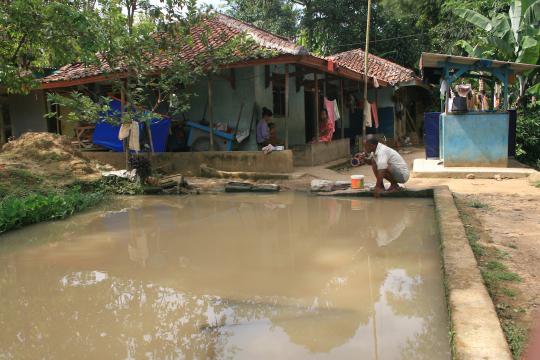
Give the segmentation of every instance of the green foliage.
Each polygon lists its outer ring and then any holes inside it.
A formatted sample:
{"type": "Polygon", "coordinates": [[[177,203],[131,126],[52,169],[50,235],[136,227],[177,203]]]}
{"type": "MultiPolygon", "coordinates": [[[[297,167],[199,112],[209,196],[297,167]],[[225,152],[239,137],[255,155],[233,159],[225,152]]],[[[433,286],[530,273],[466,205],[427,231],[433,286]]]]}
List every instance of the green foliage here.
{"type": "MultiPolygon", "coordinates": [[[[452,12],[482,31],[482,35],[470,41],[463,39],[456,43],[471,56],[491,58],[508,61],[533,64],[537,64],[540,59],[540,0],[513,0],[505,11],[495,12],[489,17],[483,15],[479,12],[463,6],[455,9],[452,12]]],[[[538,71],[531,71],[517,76],[520,83],[514,89],[513,99],[519,105],[526,94],[530,93],[539,79],[538,71]]]]}
{"type": "Polygon", "coordinates": [[[89,123],[95,123],[101,117],[112,123],[116,122],[117,117],[106,115],[111,111],[110,104],[111,99],[106,97],[101,97],[97,103],[91,97],[75,91],[65,95],[57,93],[47,93],[47,100],[53,105],[61,105],[69,110],[68,111],[59,115],[55,112],[47,113],[44,117],[51,118],[57,118],[62,121],[89,123]]]}
{"type": "Polygon", "coordinates": [[[300,11],[294,7],[294,3],[284,0],[227,0],[228,9],[227,13],[232,16],[252,24],[258,27],[276,34],[289,38],[295,38],[298,34],[298,30],[300,15],[300,11]]]}
{"type": "Polygon", "coordinates": [[[45,74],[52,68],[64,65],[75,60],[90,61],[94,58],[98,49],[96,41],[97,27],[97,14],[87,1],[49,0],[12,0],[1,2],[0,9],[0,84],[6,87],[8,92],[27,92],[37,85],[34,76],[45,74]]]}
{"type": "Polygon", "coordinates": [[[78,187],[74,187],[65,191],[43,195],[45,194],[32,193],[22,197],[8,196],[0,200],[0,233],[26,225],[44,221],[64,218],[76,212],[83,210],[96,204],[103,199],[104,194],[100,192],[86,193],[82,193],[78,187]]]}
{"type": "Polygon", "coordinates": [[[528,108],[518,113],[516,129],[516,158],[520,161],[540,169],[540,113],[538,105],[537,107],[528,108]]]}
{"type": "Polygon", "coordinates": [[[513,357],[515,360],[521,359],[521,356],[525,348],[527,341],[527,331],[524,327],[519,326],[513,321],[508,319],[504,319],[501,323],[504,332],[509,346],[513,357]]]}
{"type": "Polygon", "coordinates": [[[140,182],[136,181],[130,181],[127,179],[113,176],[101,178],[99,182],[93,185],[94,191],[108,193],[106,194],[121,195],[139,195],[143,194],[143,189],[140,182]]]}

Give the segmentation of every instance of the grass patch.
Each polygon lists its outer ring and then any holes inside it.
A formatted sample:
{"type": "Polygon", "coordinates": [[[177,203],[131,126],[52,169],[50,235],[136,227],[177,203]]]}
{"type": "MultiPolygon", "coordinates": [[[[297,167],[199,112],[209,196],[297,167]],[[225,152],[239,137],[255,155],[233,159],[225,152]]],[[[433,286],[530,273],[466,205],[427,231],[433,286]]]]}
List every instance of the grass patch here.
{"type": "Polygon", "coordinates": [[[501,324],[514,359],[520,359],[524,349],[526,345],[527,335],[527,330],[521,327],[511,320],[506,319],[501,322],[501,324]]]}
{"type": "MultiPolygon", "coordinates": [[[[480,242],[479,232],[477,232],[476,223],[472,208],[478,209],[487,207],[487,205],[475,200],[468,202],[458,200],[457,203],[461,219],[470,245],[477,260],[484,282],[489,293],[493,300],[505,336],[514,359],[520,359],[526,345],[527,335],[527,329],[519,325],[515,320],[519,318],[517,315],[525,310],[519,307],[514,307],[507,302],[514,302],[519,293],[516,290],[509,288],[507,284],[523,281],[518,274],[510,271],[501,261],[510,258],[510,254],[497,248],[483,246],[480,242]]],[[[513,243],[507,243],[506,246],[516,249],[517,245],[513,243]]]]}
{"type": "Polygon", "coordinates": [[[104,196],[104,192],[92,192],[86,193],[80,191],[80,187],[73,187],[63,191],[47,194],[32,193],[22,197],[16,196],[7,196],[0,201],[0,233],[22,227],[22,226],[50,220],[61,219],[88,208],[96,204],[102,200],[104,196]]]}
{"type": "Polygon", "coordinates": [[[513,298],[517,295],[516,291],[513,290],[508,288],[501,288],[501,293],[508,297],[513,298]]]}
{"type": "Polygon", "coordinates": [[[538,181],[534,183],[533,186],[538,187],[536,188],[540,188],[540,181],[538,181]]]}
{"type": "Polygon", "coordinates": [[[470,207],[478,209],[484,209],[488,208],[488,205],[484,203],[477,199],[473,199],[469,204],[470,207]]]}
{"type": "Polygon", "coordinates": [[[500,287],[498,283],[503,281],[508,282],[521,282],[522,280],[519,275],[508,270],[506,266],[500,262],[495,260],[491,260],[481,267],[482,274],[487,285],[491,288],[495,288],[500,287]]]}

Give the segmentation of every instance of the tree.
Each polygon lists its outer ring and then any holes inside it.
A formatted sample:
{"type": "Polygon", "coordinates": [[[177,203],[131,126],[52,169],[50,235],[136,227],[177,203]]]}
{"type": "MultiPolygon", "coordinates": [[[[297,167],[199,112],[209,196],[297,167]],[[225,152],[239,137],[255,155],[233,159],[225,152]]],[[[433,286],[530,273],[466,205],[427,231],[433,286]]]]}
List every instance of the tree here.
{"type": "Polygon", "coordinates": [[[5,87],[8,92],[27,92],[37,85],[35,77],[46,72],[50,69],[78,60],[87,61],[94,59],[98,48],[95,39],[97,14],[94,7],[96,1],[72,0],[0,0],[0,86],[5,87]]]}
{"type": "MultiPolygon", "coordinates": [[[[531,64],[537,64],[540,60],[540,0],[514,0],[510,5],[508,12],[501,12],[493,14],[491,19],[473,10],[465,8],[456,8],[454,13],[482,30],[484,34],[473,46],[470,41],[462,40],[457,43],[468,53],[472,56],[478,56],[531,64]]],[[[529,88],[535,85],[538,80],[538,70],[518,75],[519,85],[516,97],[516,103],[520,103],[529,88]]]]}
{"type": "Polygon", "coordinates": [[[241,20],[245,21],[270,32],[289,38],[294,39],[298,34],[298,27],[300,11],[294,7],[292,2],[285,0],[227,0],[228,6],[227,14],[241,20]]]}

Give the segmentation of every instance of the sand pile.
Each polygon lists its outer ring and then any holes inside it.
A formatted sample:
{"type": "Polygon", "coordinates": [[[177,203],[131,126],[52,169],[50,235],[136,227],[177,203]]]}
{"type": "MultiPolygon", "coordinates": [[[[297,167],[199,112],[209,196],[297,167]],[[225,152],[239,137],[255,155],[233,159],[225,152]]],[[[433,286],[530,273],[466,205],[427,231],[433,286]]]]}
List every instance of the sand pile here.
{"type": "Polygon", "coordinates": [[[7,171],[11,169],[27,171],[48,181],[53,181],[61,185],[77,180],[93,180],[100,177],[99,165],[82,157],[81,153],[73,148],[70,141],[65,137],[56,134],[31,132],[33,133],[24,133],[21,137],[4,145],[0,152],[0,167],[7,171]]]}

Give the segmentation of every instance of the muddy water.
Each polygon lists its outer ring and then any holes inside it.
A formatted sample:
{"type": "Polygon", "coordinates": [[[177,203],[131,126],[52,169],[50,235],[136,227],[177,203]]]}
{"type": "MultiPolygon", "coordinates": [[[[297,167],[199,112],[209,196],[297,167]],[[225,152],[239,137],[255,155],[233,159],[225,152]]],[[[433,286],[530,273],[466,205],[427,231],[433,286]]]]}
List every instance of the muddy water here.
{"type": "Polygon", "coordinates": [[[226,359],[449,359],[448,330],[432,200],[355,200],[318,198],[292,194],[268,196],[244,196],[152,197],[121,199],[103,208],[58,222],[32,226],[0,237],[0,359],[226,359]]]}

